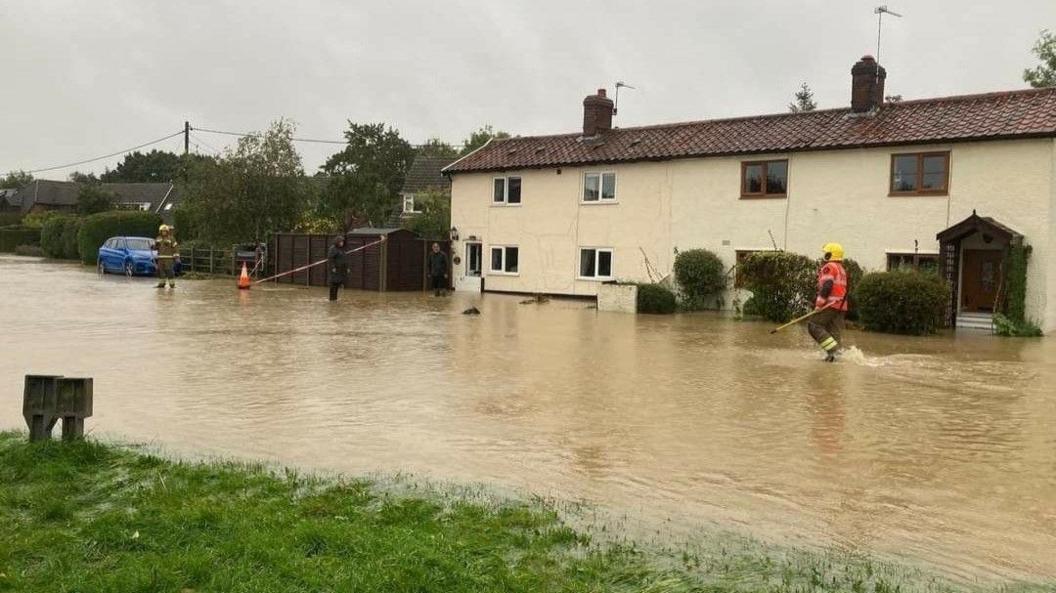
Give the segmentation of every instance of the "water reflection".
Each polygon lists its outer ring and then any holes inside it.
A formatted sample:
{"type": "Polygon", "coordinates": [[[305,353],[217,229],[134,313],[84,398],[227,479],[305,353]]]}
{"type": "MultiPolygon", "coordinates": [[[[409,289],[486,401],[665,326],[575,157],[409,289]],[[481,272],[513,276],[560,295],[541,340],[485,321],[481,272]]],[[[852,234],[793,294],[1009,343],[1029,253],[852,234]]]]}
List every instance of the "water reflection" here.
{"type": "Polygon", "coordinates": [[[797,331],[770,336],[767,325],[720,321],[710,316],[644,317],[599,313],[578,302],[521,305],[516,297],[459,295],[446,299],[400,294],[343,293],[338,304],[326,303],[324,291],[278,285],[237,292],[232,281],[182,281],[176,291],[155,291],[148,280],[102,277],[76,266],[0,257],[0,384],[11,396],[0,410],[0,427],[21,426],[17,396],[25,372],[95,376],[97,434],[162,443],[176,450],[237,455],[342,471],[413,471],[445,479],[491,482],[569,499],[585,499],[663,523],[667,529],[704,523],[741,527],[765,539],[835,545],[926,562],[964,578],[1056,577],[1056,435],[1051,424],[1056,407],[1056,339],[1015,341],[943,336],[919,339],[851,333],[861,351],[838,365],[822,364],[809,339],[797,331]],[[459,314],[471,304],[482,309],[479,317],[459,314]]]}

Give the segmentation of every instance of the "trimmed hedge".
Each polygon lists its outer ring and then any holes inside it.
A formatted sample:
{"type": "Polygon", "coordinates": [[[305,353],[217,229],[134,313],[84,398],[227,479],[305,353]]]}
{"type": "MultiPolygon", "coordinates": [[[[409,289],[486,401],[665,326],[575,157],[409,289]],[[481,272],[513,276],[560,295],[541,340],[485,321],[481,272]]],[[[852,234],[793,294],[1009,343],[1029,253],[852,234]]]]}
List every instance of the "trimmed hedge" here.
{"type": "Polygon", "coordinates": [[[40,245],[41,233],[40,229],[26,228],[15,227],[0,229],[0,252],[14,252],[17,247],[23,245],[36,246],[40,245]]]}
{"type": "Polygon", "coordinates": [[[60,259],[79,259],[79,254],[77,246],[77,235],[80,225],[80,219],[74,216],[64,215],[50,218],[44,222],[41,232],[41,249],[46,257],[60,259]]]}
{"type": "Polygon", "coordinates": [[[681,290],[682,304],[684,308],[692,310],[704,308],[710,297],[718,296],[726,288],[727,280],[724,264],[718,255],[706,249],[692,249],[677,253],[673,267],[674,275],[681,290]]]}
{"type": "Polygon", "coordinates": [[[18,226],[22,224],[23,215],[19,212],[0,212],[0,227],[13,226],[18,226]]]}
{"type": "Polygon", "coordinates": [[[864,328],[870,331],[901,334],[922,335],[933,333],[943,326],[946,308],[950,295],[950,289],[942,279],[933,274],[916,271],[892,271],[866,274],[858,288],[859,317],[864,328]]]}
{"type": "Polygon", "coordinates": [[[139,211],[109,211],[101,213],[94,214],[83,219],[78,234],[78,247],[81,260],[84,264],[94,265],[97,260],[99,247],[108,239],[115,236],[132,236],[155,237],[162,220],[157,214],[139,211]]]}
{"type": "Polygon", "coordinates": [[[674,313],[677,307],[676,298],[674,292],[665,286],[658,284],[638,284],[637,303],[637,312],[648,314],[669,314],[674,313]]]}

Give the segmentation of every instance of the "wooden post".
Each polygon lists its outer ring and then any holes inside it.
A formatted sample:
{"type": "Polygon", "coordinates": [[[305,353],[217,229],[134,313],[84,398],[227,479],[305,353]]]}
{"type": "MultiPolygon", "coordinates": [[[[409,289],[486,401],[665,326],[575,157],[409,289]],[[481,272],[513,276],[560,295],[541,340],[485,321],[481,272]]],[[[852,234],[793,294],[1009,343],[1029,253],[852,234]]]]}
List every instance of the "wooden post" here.
{"type": "Polygon", "coordinates": [[[62,440],[72,440],[82,438],[84,434],[84,419],[91,416],[93,412],[93,382],[91,378],[65,378],[61,376],[25,375],[23,415],[30,429],[30,442],[49,440],[53,429],[58,420],[62,420],[62,440]]]}

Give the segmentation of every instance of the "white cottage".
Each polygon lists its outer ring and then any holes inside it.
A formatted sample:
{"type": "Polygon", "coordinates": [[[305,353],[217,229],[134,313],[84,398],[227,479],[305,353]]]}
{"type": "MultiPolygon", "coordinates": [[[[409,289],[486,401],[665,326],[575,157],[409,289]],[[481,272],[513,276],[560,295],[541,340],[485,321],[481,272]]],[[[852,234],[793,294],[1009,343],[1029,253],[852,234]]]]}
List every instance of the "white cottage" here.
{"type": "Polygon", "coordinates": [[[452,224],[456,233],[454,279],[458,290],[596,295],[599,282],[610,280],[647,281],[670,275],[675,249],[707,248],[721,255],[731,267],[745,253],[776,248],[816,256],[822,244],[836,240],[866,269],[879,270],[905,265],[938,266],[954,288],[950,323],[960,315],[990,313],[997,297],[1004,251],[1013,243],[1029,245],[1027,314],[1051,332],[1056,325],[1056,89],[1039,89],[884,103],[885,70],[867,55],[852,67],[852,102],[848,108],[613,129],[612,104],[602,89],[584,100],[583,129],[574,133],[495,140],[443,170],[452,178],[452,224]]]}

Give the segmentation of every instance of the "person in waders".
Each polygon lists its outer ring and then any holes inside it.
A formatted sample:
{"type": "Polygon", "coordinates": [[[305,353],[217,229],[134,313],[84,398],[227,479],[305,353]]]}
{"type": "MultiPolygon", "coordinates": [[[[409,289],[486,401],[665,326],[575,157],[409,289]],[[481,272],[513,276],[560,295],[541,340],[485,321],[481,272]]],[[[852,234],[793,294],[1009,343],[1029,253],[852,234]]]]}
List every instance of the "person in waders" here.
{"type": "Polygon", "coordinates": [[[823,247],[824,263],[818,273],[817,292],[815,307],[816,312],[807,324],[808,332],[826,353],[825,362],[834,362],[841,349],[840,343],[846,313],[848,309],[848,277],[843,265],[844,251],[841,245],[836,243],[828,243],[823,247]]]}
{"type": "Polygon", "coordinates": [[[438,243],[433,243],[431,252],[428,258],[428,267],[430,278],[430,284],[434,291],[434,295],[438,297],[442,295],[446,296],[447,292],[448,262],[446,254],[441,251],[438,243]]]}
{"type": "Polygon", "coordinates": [[[339,289],[345,282],[348,274],[349,260],[348,255],[345,250],[345,240],[343,236],[338,236],[334,241],[328,252],[328,265],[329,275],[328,279],[329,287],[329,301],[336,301],[339,289]]]}
{"type": "Polygon", "coordinates": [[[170,288],[175,288],[175,266],[179,261],[178,245],[173,236],[171,228],[163,223],[159,228],[159,233],[152,247],[156,254],[156,270],[159,281],[155,288],[164,288],[167,280],[170,288]]]}

